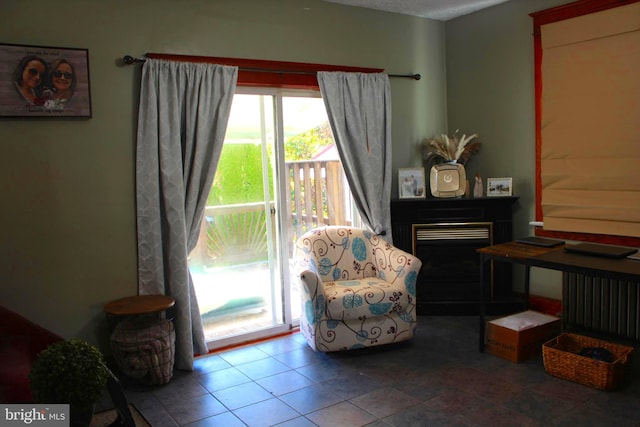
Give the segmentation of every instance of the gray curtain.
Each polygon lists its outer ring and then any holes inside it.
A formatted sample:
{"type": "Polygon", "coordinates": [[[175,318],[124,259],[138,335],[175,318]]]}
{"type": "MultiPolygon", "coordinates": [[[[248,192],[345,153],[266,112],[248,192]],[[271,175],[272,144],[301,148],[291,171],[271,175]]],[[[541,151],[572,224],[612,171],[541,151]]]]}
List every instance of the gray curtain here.
{"type": "Polygon", "coordinates": [[[174,323],[176,331],[175,368],[193,370],[194,354],[203,354],[207,352],[197,299],[187,262],[188,253],[195,247],[205,206],[222,148],[237,78],[237,67],[147,59],[142,70],[138,124],[136,162],[136,184],[139,294],[165,294],[175,298],[174,323]]]}
{"type": "Polygon", "coordinates": [[[384,236],[385,240],[392,242],[390,210],[390,201],[392,177],[391,166],[391,102],[389,78],[385,73],[375,73],[318,72],[317,77],[341,160],[356,204],[364,222],[375,233],[384,236]]]}

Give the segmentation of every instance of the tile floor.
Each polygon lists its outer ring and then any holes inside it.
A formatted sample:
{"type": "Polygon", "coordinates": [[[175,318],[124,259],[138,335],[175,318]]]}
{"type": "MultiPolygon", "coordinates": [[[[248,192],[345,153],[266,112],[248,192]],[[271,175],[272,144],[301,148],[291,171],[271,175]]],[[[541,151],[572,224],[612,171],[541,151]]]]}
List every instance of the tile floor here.
{"type": "Polygon", "coordinates": [[[126,386],[125,394],[154,427],[173,426],[205,427],[268,426],[374,426],[491,426],[640,426],[640,369],[635,365],[631,381],[617,391],[605,392],[549,376],[544,369],[541,357],[517,364],[477,351],[477,317],[420,316],[417,336],[409,342],[363,350],[325,354],[311,352],[300,333],[199,358],[193,372],[177,371],[170,383],[162,387],[150,388],[126,386]]]}

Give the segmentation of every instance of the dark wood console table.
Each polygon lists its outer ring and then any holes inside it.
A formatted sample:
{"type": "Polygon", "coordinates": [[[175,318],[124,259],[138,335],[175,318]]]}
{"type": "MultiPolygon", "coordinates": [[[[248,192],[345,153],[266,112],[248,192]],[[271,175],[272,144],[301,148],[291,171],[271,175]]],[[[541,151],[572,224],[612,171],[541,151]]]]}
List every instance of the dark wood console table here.
{"type": "Polygon", "coordinates": [[[481,247],[512,241],[513,210],[518,197],[504,197],[400,199],[391,200],[391,219],[394,245],[420,258],[423,263],[417,284],[417,314],[440,315],[477,315],[479,311],[478,285],[483,279],[492,302],[488,304],[489,310],[497,314],[513,312],[521,301],[513,296],[512,285],[512,266],[508,264],[497,265],[482,278],[478,273],[480,257],[475,250],[481,247]]]}
{"type": "MultiPolygon", "coordinates": [[[[490,260],[501,261],[507,263],[517,263],[525,265],[525,278],[524,297],[525,307],[528,302],[529,292],[530,268],[536,267],[567,272],[572,272],[610,279],[626,280],[632,282],[640,282],[640,261],[627,259],[613,259],[601,257],[568,253],[563,250],[564,245],[551,248],[546,248],[515,242],[510,242],[478,249],[477,251],[481,256],[481,265],[490,260]]],[[[479,325],[479,350],[483,353],[485,344],[485,292],[481,288],[480,293],[481,303],[479,325]]]]}

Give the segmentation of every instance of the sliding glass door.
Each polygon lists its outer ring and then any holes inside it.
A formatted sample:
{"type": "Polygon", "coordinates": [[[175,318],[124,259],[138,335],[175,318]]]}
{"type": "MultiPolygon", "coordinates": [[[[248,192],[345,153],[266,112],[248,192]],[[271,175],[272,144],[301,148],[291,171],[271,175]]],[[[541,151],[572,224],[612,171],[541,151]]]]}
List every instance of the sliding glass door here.
{"type": "Polygon", "coordinates": [[[351,199],[331,133],[322,99],[315,92],[249,91],[235,94],[224,145],[203,219],[198,247],[190,254],[190,265],[209,348],[217,348],[288,331],[296,325],[300,312],[300,300],[291,268],[295,240],[308,229],[325,224],[350,224],[354,222],[351,199]]]}

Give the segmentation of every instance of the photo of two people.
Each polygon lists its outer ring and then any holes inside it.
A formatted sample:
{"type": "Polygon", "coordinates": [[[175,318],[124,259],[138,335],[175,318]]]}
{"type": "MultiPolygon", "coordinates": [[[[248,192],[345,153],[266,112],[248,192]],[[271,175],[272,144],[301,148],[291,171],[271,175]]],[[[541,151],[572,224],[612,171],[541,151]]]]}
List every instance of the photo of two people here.
{"type": "Polygon", "coordinates": [[[86,49],[55,48],[32,46],[0,45],[0,116],[64,116],[91,117],[88,68],[88,53],[86,49]]]}

